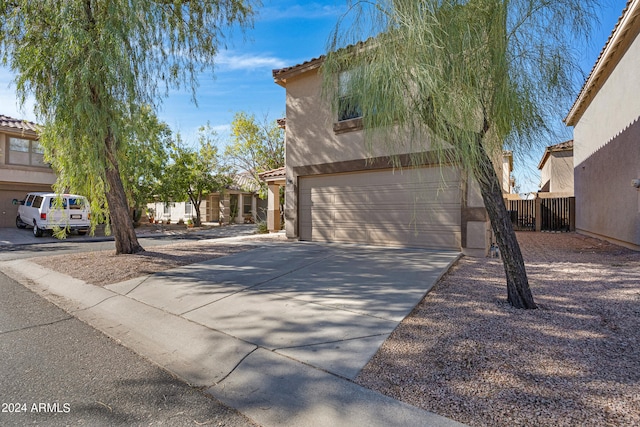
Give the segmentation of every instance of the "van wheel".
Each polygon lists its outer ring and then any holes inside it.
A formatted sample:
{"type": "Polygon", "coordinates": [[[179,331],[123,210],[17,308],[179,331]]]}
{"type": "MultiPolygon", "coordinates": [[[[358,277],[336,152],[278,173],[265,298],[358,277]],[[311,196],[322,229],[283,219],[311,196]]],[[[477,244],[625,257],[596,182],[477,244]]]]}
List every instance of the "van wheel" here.
{"type": "Polygon", "coordinates": [[[16,220],[16,224],[17,228],[22,229],[26,228],[27,224],[22,221],[19,215],[18,217],[17,215],[16,220]]]}
{"type": "Polygon", "coordinates": [[[43,233],[43,231],[37,227],[36,223],[34,221],[33,232],[34,236],[37,237],[42,237],[43,233]]]}

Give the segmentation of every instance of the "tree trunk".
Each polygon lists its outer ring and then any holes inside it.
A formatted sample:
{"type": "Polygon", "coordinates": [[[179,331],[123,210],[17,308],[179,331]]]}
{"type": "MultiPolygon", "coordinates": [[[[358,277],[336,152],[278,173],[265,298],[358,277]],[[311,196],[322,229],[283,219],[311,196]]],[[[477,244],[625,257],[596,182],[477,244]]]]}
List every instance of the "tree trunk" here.
{"type": "Polygon", "coordinates": [[[480,186],[482,197],[487,210],[500,252],[506,274],[508,302],[515,308],[533,309],[537,308],[531,293],[522,255],[511,220],[506,209],[500,184],[492,162],[482,146],[480,152],[479,166],[474,169],[475,176],[480,186]]]}
{"type": "Polygon", "coordinates": [[[201,226],[201,214],[200,209],[201,201],[203,200],[198,201],[198,202],[193,204],[196,213],[196,217],[194,222],[194,226],[199,227],[201,226]]]}
{"type": "Polygon", "coordinates": [[[196,195],[189,191],[188,195],[191,203],[196,215],[195,219],[193,219],[193,211],[192,214],[192,219],[195,227],[201,227],[201,215],[200,208],[202,201],[202,192],[200,192],[196,195]]]}
{"type": "Polygon", "coordinates": [[[109,207],[111,229],[115,238],[116,254],[132,254],[144,251],[137,238],[129,211],[126,194],[120,176],[117,159],[114,153],[115,151],[113,136],[109,134],[106,141],[107,163],[106,177],[108,185],[106,196],[109,207]]]}

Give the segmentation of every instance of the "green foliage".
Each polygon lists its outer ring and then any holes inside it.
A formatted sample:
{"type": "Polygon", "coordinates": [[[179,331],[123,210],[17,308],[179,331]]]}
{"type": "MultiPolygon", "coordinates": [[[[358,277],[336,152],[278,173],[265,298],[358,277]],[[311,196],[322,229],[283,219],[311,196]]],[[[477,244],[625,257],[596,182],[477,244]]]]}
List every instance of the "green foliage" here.
{"type": "Polygon", "coordinates": [[[255,188],[259,188],[259,194],[262,199],[266,198],[267,192],[267,186],[259,177],[260,173],[284,166],[284,133],[275,120],[270,122],[266,116],[261,122],[256,119],[255,115],[242,112],[237,112],[231,125],[232,140],[225,149],[225,156],[230,164],[237,168],[250,174],[255,188]]]}
{"type": "Polygon", "coordinates": [[[198,141],[198,149],[185,145],[178,134],[176,140],[172,145],[169,154],[170,162],[166,168],[157,193],[166,200],[181,201],[189,200],[192,204],[196,215],[195,225],[199,227],[201,223],[200,212],[200,205],[205,196],[212,192],[222,192],[232,183],[227,168],[223,166],[220,160],[217,145],[218,135],[211,129],[210,124],[199,128],[198,141]]]}
{"type": "Polygon", "coordinates": [[[256,232],[259,234],[265,234],[269,233],[267,221],[259,221],[256,225],[256,232]]]}
{"type": "Polygon", "coordinates": [[[125,159],[136,151],[135,144],[144,141],[154,144],[147,125],[142,118],[139,106],[146,105],[155,110],[171,88],[189,87],[195,100],[198,73],[212,68],[225,32],[235,25],[242,29],[250,25],[253,12],[253,0],[204,0],[195,2],[151,0],[71,0],[62,2],[55,0],[0,0],[0,60],[16,74],[16,88],[22,103],[30,95],[34,95],[36,116],[44,126],[42,142],[49,160],[54,160],[56,169],[61,176],[55,187],[83,194],[90,199],[95,222],[110,221],[114,226],[117,253],[141,251],[131,225],[128,202],[138,201],[144,197],[133,190],[135,182],[123,183],[119,173],[127,174],[147,160],[136,159],[129,165],[125,159]],[[127,202],[126,187],[130,189],[127,202]]]}
{"type": "Polygon", "coordinates": [[[172,132],[167,124],[158,120],[151,110],[147,107],[142,109],[141,113],[134,123],[145,137],[126,141],[122,148],[123,155],[120,161],[121,176],[128,196],[130,206],[137,208],[143,207],[152,200],[159,185],[169,158],[169,152],[172,142],[172,132]]]}

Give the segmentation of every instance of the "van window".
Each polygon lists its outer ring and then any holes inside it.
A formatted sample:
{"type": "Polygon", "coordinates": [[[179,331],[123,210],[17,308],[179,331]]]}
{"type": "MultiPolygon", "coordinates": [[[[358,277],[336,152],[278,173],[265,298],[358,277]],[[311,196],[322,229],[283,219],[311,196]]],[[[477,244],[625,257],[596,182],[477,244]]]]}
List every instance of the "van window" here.
{"type": "Polygon", "coordinates": [[[32,207],[36,208],[40,208],[42,204],[43,198],[42,196],[35,196],[35,198],[33,200],[32,207]]]}
{"type": "Polygon", "coordinates": [[[84,199],[78,198],[69,198],[68,201],[70,210],[71,209],[83,209],[84,207],[84,199]]]}
{"type": "MultiPolygon", "coordinates": [[[[57,202],[58,201],[57,197],[54,197],[49,200],[49,207],[51,208],[55,208],[59,206],[57,202]]],[[[67,205],[67,199],[63,197],[62,199],[62,203],[61,208],[66,209],[67,205]]]]}
{"type": "Polygon", "coordinates": [[[29,195],[26,200],[25,202],[25,206],[31,206],[34,198],[36,196],[32,195],[29,195]]]}

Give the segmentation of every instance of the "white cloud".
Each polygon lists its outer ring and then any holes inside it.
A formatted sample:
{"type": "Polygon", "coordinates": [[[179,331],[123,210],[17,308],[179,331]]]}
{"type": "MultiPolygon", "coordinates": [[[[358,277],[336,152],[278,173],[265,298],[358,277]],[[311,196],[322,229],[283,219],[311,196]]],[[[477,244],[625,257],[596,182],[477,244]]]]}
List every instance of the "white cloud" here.
{"type": "Polygon", "coordinates": [[[262,8],[257,19],[263,21],[272,21],[286,19],[319,19],[331,17],[337,17],[345,13],[347,6],[343,3],[339,5],[330,5],[314,2],[306,4],[288,4],[281,7],[275,6],[262,8]]]}
{"type": "Polygon", "coordinates": [[[250,71],[258,69],[267,69],[282,68],[286,66],[286,62],[282,59],[266,55],[246,53],[239,54],[232,51],[221,51],[217,56],[215,62],[217,67],[222,70],[229,71],[245,70],[250,71]]]}

